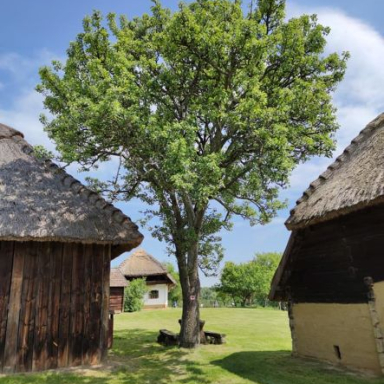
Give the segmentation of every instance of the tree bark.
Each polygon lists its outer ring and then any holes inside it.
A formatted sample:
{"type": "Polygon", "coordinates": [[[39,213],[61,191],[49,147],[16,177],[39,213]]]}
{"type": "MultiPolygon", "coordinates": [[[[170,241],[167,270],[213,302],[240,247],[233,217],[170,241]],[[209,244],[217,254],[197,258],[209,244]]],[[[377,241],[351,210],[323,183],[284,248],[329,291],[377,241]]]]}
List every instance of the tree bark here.
{"type": "Polygon", "coordinates": [[[198,278],[194,285],[188,288],[183,290],[183,309],[181,326],[180,339],[180,346],[184,348],[194,348],[200,344],[200,322],[199,299],[199,294],[200,284],[198,278]]]}
{"type": "Polygon", "coordinates": [[[183,307],[180,336],[180,347],[187,348],[194,348],[200,344],[200,313],[199,309],[200,293],[200,283],[198,271],[198,263],[197,256],[198,242],[192,245],[190,250],[188,253],[188,263],[184,264],[178,260],[180,277],[183,299],[183,307]]]}

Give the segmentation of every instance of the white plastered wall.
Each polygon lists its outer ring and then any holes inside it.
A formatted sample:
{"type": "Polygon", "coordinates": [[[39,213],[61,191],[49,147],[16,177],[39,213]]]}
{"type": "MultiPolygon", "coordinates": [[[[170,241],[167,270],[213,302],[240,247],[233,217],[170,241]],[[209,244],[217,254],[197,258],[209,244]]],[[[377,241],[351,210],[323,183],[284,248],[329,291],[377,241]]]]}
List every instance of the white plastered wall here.
{"type": "Polygon", "coordinates": [[[163,307],[167,307],[168,305],[168,285],[166,284],[157,284],[149,285],[148,283],[147,287],[147,291],[144,296],[144,306],[147,307],[154,306],[158,307],[162,306],[163,307]],[[153,290],[157,290],[159,292],[159,296],[157,299],[153,299],[149,298],[149,292],[153,290]]]}

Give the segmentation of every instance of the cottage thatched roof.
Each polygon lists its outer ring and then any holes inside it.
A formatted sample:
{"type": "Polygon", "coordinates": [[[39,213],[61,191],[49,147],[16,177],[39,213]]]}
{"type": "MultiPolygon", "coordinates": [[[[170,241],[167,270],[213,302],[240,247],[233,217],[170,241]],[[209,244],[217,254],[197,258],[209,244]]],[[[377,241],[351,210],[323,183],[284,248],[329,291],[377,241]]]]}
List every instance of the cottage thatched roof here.
{"type": "Polygon", "coordinates": [[[286,223],[288,229],[296,229],[327,220],[379,203],[384,202],[384,114],[383,113],[367,125],[336,160],[318,179],[311,183],[309,187],[298,201],[286,223]]]}
{"type": "Polygon", "coordinates": [[[110,287],[125,287],[129,284],[128,283],[126,279],[122,273],[118,268],[111,268],[110,275],[110,287]]]}
{"type": "Polygon", "coordinates": [[[139,245],[143,238],[136,225],[118,209],[108,203],[97,194],[85,188],[82,184],[49,160],[41,161],[35,158],[32,147],[25,141],[22,133],[0,123],[0,240],[25,241],[29,240],[42,241],[57,241],[108,244],[112,244],[112,256],[114,257],[139,245]]]}
{"type": "Polygon", "coordinates": [[[176,284],[176,282],[163,265],[152,256],[143,249],[138,249],[133,252],[129,257],[120,264],[119,268],[124,275],[128,278],[133,278],[164,275],[169,279],[172,284],[176,284]]]}

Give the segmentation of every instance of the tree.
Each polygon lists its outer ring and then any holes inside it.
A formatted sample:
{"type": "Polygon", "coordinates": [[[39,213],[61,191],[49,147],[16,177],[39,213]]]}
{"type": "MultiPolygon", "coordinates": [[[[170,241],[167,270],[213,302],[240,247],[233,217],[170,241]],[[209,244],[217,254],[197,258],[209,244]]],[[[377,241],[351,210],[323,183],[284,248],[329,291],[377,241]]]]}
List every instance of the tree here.
{"type": "Polygon", "coordinates": [[[215,306],[218,301],[217,292],[215,288],[213,287],[202,287],[201,290],[200,300],[203,305],[208,307],[213,306],[215,306]]]}
{"type": "Polygon", "coordinates": [[[284,204],[278,200],[278,188],[287,186],[290,173],[296,165],[315,155],[329,155],[334,147],[333,134],[337,128],[331,93],[344,74],[348,54],[323,54],[329,29],[318,24],[315,16],[303,16],[286,21],[284,0],[259,0],[258,5],[245,13],[239,0],[197,0],[188,4],[181,3],[177,12],[173,13],[154,0],[151,13],[129,20],[122,16],[118,24],[113,14],[108,15],[107,27],[98,11],[83,20],[84,29],[70,45],[65,64],[56,61],[40,70],[41,82],[36,89],[46,96],[44,103],[52,117],[41,117],[47,133],[55,142],[64,162],[78,162],[86,170],[115,156],[119,164],[117,172],[110,182],[93,183],[94,188],[112,198],[127,200],[136,197],[148,204],[147,219],[156,218],[151,228],[153,236],[168,244],[170,252],[176,256],[183,295],[183,310],[180,343],[182,347],[195,347],[199,342],[199,297],[200,291],[199,268],[211,272],[224,255],[218,234],[220,230],[231,228],[231,217],[238,215],[254,224],[268,222],[284,204]]]}
{"type": "Polygon", "coordinates": [[[146,282],[145,279],[135,279],[130,281],[128,286],[124,289],[124,312],[132,312],[139,311],[143,308],[144,304],[144,296],[147,290],[146,282]]]}
{"type": "Polygon", "coordinates": [[[232,262],[226,262],[221,275],[219,290],[231,296],[233,301],[236,306],[240,303],[242,307],[251,302],[258,287],[258,282],[257,280],[258,272],[255,264],[251,262],[239,264],[236,264],[232,262]]]}
{"type": "Polygon", "coordinates": [[[281,253],[262,253],[256,255],[252,261],[246,263],[236,264],[232,262],[227,262],[224,267],[221,276],[218,290],[231,296],[236,306],[239,302],[243,307],[247,304],[252,304],[255,299],[265,304],[269,291],[272,278],[281,258],[281,253]]]}
{"type": "Polygon", "coordinates": [[[172,263],[163,263],[167,270],[172,276],[177,283],[177,285],[170,290],[168,294],[168,300],[171,304],[175,302],[179,304],[182,300],[182,294],[181,290],[179,274],[178,273],[175,269],[172,263]]]}
{"type": "Polygon", "coordinates": [[[270,290],[271,282],[275,272],[280,262],[282,256],[281,253],[271,252],[269,253],[257,253],[253,261],[252,261],[256,266],[254,270],[256,274],[257,287],[254,298],[265,305],[268,299],[268,295],[270,290]]]}

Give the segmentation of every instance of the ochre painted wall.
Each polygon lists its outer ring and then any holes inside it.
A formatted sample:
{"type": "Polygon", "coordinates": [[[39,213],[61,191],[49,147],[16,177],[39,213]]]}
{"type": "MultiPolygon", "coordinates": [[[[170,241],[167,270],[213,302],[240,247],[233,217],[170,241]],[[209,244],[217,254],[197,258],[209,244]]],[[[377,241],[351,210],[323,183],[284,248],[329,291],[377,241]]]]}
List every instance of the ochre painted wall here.
{"type": "Polygon", "coordinates": [[[380,320],[380,324],[382,328],[383,332],[384,330],[383,328],[384,324],[384,282],[374,283],[373,288],[375,299],[375,304],[376,310],[380,320]]]}
{"type": "MultiPolygon", "coordinates": [[[[296,344],[296,355],[315,358],[354,369],[368,371],[380,375],[381,371],[368,304],[326,304],[301,303],[293,305],[293,321],[296,344]],[[341,355],[341,359],[338,358],[335,350],[335,346],[339,347],[341,355]]],[[[381,297],[384,303],[384,286],[383,284],[381,297]]]]}

